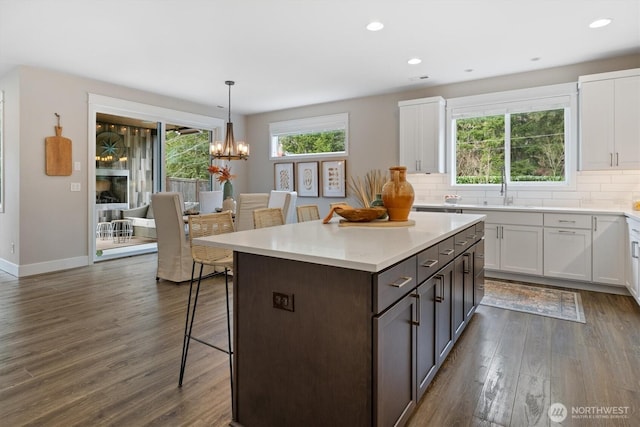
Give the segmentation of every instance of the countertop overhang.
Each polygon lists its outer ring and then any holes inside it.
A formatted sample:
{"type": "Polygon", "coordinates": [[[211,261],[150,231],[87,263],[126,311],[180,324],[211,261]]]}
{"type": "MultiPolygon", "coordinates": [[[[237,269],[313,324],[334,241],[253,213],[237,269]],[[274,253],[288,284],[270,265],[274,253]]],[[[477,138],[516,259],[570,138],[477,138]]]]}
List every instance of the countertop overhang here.
{"type": "Polygon", "coordinates": [[[404,227],[361,227],[355,226],[339,227],[339,217],[335,217],[327,225],[318,220],[259,229],[242,231],[194,239],[197,243],[225,248],[240,252],[365,271],[375,273],[395,264],[463,230],[468,227],[485,219],[485,215],[417,212],[410,212],[410,219],[415,220],[416,225],[404,227]]]}

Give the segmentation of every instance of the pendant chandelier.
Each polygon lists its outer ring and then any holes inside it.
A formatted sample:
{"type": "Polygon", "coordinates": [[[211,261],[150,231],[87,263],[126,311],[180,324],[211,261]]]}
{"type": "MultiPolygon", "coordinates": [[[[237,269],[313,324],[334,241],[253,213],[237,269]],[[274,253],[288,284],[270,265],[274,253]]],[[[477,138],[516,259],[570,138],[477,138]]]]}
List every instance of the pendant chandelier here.
{"type": "Polygon", "coordinates": [[[213,159],[238,160],[247,160],[249,155],[249,145],[242,141],[235,142],[233,134],[233,124],[231,121],[231,86],[236,83],[233,81],[225,81],[225,84],[229,86],[229,96],[228,121],[226,125],[226,133],[224,141],[216,141],[211,143],[210,148],[210,153],[213,159]]]}

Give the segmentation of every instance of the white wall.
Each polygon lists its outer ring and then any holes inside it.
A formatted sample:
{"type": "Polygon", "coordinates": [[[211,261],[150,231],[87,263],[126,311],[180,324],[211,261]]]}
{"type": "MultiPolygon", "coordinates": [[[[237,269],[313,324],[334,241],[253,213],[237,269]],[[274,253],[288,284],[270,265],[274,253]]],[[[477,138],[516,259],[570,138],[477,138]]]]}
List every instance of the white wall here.
{"type": "MultiPolygon", "coordinates": [[[[88,207],[94,196],[88,194],[88,94],[93,93],[166,108],[225,119],[226,111],[189,102],[44,69],[23,66],[0,78],[0,90],[5,90],[5,175],[7,195],[5,212],[0,217],[0,268],[15,275],[21,276],[85,265],[91,261],[88,252],[89,230],[88,207]],[[53,113],[60,113],[64,136],[73,140],[72,161],[81,163],[80,171],[73,171],[72,176],[46,176],[44,168],[44,139],[55,134],[56,117],[53,113]],[[70,182],[81,182],[82,192],[70,192],[70,182]],[[15,253],[10,253],[10,242],[15,242],[15,253]]],[[[239,176],[235,183],[241,192],[246,186],[246,165],[238,164],[233,171],[239,176]]],[[[232,117],[237,138],[244,137],[244,117],[232,117]]]]}
{"type": "MultiPolygon", "coordinates": [[[[347,176],[363,176],[368,171],[374,169],[386,169],[399,161],[398,134],[398,101],[435,96],[451,98],[555,84],[574,82],[582,75],[640,67],[640,54],[531,72],[396,93],[334,102],[247,116],[247,136],[252,145],[251,169],[249,173],[250,191],[263,192],[273,188],[275,161],[268,161],[269,137],[268,123],[279,121],[344,112],[349,113],[349,154],[347,158],[347,176]]],[[[515,197],[544,200],[545,206],[565,200],[585,206],[603,199],[610,189],[607,184],[624,182],[628,189],[636,186],[627,180],[635,180],[640,174],[617,173],[579,173],[577,190],[562,194],[529,194],[521,192],[515,197]]],[[[416,200],[425,202],[442,200],[442,195],[450,192],[447,174],[415,175],[409,177],[410,182],[414,183],[417,191],[416,200]]],[[[297,204],[317,203],[321,209],[321,214],[328,212],[329,204],[337,199],[299,198],[297,204]]],[[[481,200],[492,196],[482,193],[467,195],[468,200],[481,200]]],[[[614,200],[624,204],[630,196],[612,193],[614,200]]]]}

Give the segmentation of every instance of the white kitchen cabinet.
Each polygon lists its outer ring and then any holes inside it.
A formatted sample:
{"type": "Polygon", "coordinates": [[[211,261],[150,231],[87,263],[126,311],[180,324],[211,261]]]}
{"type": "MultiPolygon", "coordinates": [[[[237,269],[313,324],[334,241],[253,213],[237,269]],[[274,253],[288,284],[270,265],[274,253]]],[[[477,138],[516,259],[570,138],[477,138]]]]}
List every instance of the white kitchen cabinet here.
{"type": "Polygon", "coordinates": [[[640,222],[627,217],[628,232],[626,241],[627,245],[626,258],[627,259],[625,280],[627,288],[639,305],[640,303],[640,222]]]}
{"type": "Polygon", "coordinates": [[[486,270],[496,270],[507,272],[536,275],[543,275],[543,231],[542,227],[543,217],[541,213],[518,212],[520,213],[476,211],[465,210],[464,213],[488,215],[485,224],[485,253],[484,257],[486,270]]]}
{"type": "Polygon", "coordinates": [[[432,97],[399,102],[399,152],[400,164],[407,167],[408,173],[427,173],[445,173],[445,100],[441,97],[432,97]]]}
{"type": "Polygon", "coordinates": [[[592,275],[592,258],[591,251],[592,239],[591,226],[592,220],[591,215],[544,213],[544,276],[549,277],[554,277],[573,280],[591,281],[592,275]]]}
{"type": "Polygon", "coordinates": [[[638,119],[640,115],[640,69],[616,72],[580,77],[580,161],[582,170],[629,169],[640,169],[640,123],[638,119]]]}
{"type": "Polygon", "coordinates": [[[624,273],[625,267],[624,257],[625,249],[624,245],[625,239],[625,225],[624,217],[611,215],[594,215],[592,218],[593,227],[592,242],[592,254],[593,258],[592,263],[592,278],[593,282],[619,286],[625,286],[625,281],[624,273]]]}

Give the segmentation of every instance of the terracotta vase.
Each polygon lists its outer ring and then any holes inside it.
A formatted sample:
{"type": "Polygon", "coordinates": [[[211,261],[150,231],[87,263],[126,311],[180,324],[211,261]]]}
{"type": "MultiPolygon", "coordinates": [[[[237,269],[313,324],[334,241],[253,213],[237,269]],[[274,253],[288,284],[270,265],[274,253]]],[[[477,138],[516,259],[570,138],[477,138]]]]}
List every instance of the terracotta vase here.
{"type": "Polygon", "coordinates": [[[395,166],[390,168],[390,180],[382,187],[382,198],[384,205],[387,209],[388,216],[390,221],[407,221],[414,199],[414,190],[412,186],[406,179],[406,167],[402,166],[395,166]]]}

